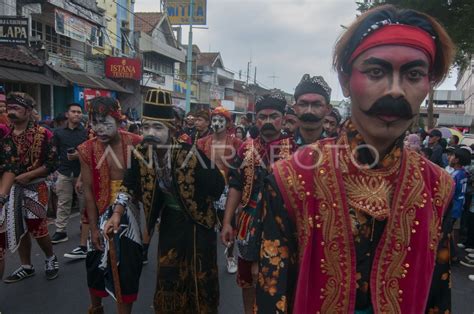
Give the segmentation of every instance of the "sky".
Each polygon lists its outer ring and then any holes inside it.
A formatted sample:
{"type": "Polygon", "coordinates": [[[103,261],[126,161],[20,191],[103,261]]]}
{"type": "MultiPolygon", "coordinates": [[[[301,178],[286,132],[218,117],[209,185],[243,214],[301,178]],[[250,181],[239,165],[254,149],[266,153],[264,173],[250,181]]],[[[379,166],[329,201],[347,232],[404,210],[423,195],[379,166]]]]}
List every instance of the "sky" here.
{"type": "MultiPolygon", "coordinates": [[[[225,68],[235,73],[235,79],[239,79],[239,71],[242,71],[242,80],[246,80],[247,64],[251,61],[250,77],[253,81],[255,68],[257,66],[257,82],[264,87],[281,89],[291,94],[303,75],[308,72],[311,76],[322,75],[333,90],[331,99],[336,100],[344,99],[335,72],[332,68],[332,54],[335,42],[344,29],[340,26],[350,24],[357,15],[355,0],[207,0],[207,29],[193,29],[193,43],[198,45],[202,52],[220,52],[225,68]]],[[[159,0],[135,0],[135,12],[160,11],[159,0]]],[[[448,89],[455,89],[454,85],[456,77],[455,73],[439,88],[448,89]]],[[[184,45],[188,42],[188,30],[184,28],[183,35],[184,45]]]]}

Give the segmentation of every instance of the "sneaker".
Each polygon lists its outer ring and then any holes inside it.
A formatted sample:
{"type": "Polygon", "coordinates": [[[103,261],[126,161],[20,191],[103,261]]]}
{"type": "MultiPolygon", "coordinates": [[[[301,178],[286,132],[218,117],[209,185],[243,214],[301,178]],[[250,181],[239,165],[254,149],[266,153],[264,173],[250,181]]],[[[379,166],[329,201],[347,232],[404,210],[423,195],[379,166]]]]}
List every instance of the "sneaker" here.
{"type": "Polygon", "coordinates": [[[85,259],[87,255],[87,250],[84,248],[80,246],[78,246],[70,252],[69,253],[65,253],[64,256],[65,258],[76,259],[85,259]]]}
{"type": "Polygon", "coordinates": [[[234,257],[228,257],[227,260],[227,272],[230,274],[235,274],[237,271],[237,265],[234,257]]]}
{"type": "Polygon", "coordinates": [[[474,281],[474,275],[468,275],[468,279],[472,281],[474,281]]]}
{"type": "Polygon", "coordinates": [[[32,276],[35,275],[35,269],[33,268],[29,269],[23,268],[21,265],[18,269],[13,272],[10,276],[5,279],[4,280],[5,283],[14,283],[20,281],[24,279],[32,276]]]}
{"type": "Polygon", "coordinates": [[[45,262],[45,272],[47,280],[52,280],[58,278],[59,266],[58,260],[56,256],[53,256],[55,257],[51,260],[46,259],[45,262]]]}
{"type": "Polygon", "coordinates": [[[457,247],[461,249],[465,249],[467,247],[462,243],[457,243],[457,247]]]}
{"type": "Polygon", "coordinates": [[[474,268],[474,260],[468,259],[462,259],[460,263],[465,266],[467,267],[474,268]]]}
{"type": "Polygon", "coordinates": [[[53,244],[57,244],[59,243],[68,241],[68,238],[67,233],[63,232],[55,232],[51,239],[51,241],[53,244]]]}

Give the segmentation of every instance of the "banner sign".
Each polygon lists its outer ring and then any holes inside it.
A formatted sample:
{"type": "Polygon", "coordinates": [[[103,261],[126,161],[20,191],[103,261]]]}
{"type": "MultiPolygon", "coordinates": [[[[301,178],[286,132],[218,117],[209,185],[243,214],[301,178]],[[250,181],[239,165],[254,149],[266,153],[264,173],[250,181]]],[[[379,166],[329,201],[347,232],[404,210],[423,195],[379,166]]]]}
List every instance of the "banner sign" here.
{"type": "MultiPolygon", "coordinates": [[[[174,83],[174,92],[185,95],[186,94],[187,86],[186,82],[175,80],[174,83]]],[[[191,85],[191,97],[197,98],[197,92],[198,88],[197,84],[193,83],[191,85]]]]}
{"type": "Polygon", "coordinates": [[[106,77],[111,78],[124,78],[128,79],[141,80],[142,76],[141,65],[141,59],[135,59],[115,57],[107,57],[105,61],[105,71],[106,77]]]}
{"type": "Polygon", "coordinates": [[[0,44],[15,45],[28,45],[28,18],[24,18],[10,17],[0,16],[0,44]]]}
{"type": "MultiPolygon", "coordinates": [[[[190,0],[166,0],[166,10],[169,20],[172,25],[190,25],[190,0]]],[[[206,25],[207,21],[206,19],[207,9],[207,0],[194,0],[194,4],[193,25],[206,25]]]]}
{"type": "Polygon", "coordinates": [[[93,46],[97,46],[99,38],[99,28],[83,19],[69,13],[63,10],[56,8],[55,11],[55,31],[59,34],[70,38],[78,41],[88,43],[93,46]]]}
{"type": "Polygon", "coordinates": [[[77,103],[81,104],[84,109],[86,110],[85,103],[90,100],[96,97],[102,96],[115,98],[116,96],[116,92],[112,91],[96,89],[89,88],[85,88],[74,84],[74,91],[73,89],[74,97],[74,102],[77,103]]]}

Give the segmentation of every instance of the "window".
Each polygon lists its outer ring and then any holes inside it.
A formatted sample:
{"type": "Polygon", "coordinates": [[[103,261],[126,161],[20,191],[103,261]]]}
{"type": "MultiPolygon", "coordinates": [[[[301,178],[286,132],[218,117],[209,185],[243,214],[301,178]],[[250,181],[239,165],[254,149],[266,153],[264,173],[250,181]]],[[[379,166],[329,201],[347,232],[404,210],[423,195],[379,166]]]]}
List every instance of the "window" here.
{"type": "Polygon", "coordinates": [[[34,20],[32,22],[32,36],[39,38],[37,39],[41,41],[44,39],[43,36],[43,24],[34,20]]]}
{"type": "Polygon", "coordinates": [[[48,52],[58,54],[69,56],[71,55],[71,39],[65,36],[57,34],[53,27],[49,25],[44,25],[44,32],[45,36],[44,39],[46,47],[48,52]]]}

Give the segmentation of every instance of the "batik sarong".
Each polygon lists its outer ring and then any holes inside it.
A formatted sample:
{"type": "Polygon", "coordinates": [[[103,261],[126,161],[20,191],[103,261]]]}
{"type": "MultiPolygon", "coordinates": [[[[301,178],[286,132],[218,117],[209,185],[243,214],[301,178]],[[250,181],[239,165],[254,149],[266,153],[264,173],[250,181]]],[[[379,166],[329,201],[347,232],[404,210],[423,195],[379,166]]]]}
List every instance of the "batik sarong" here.
{"type": "Polygon", "coordinates": [[[7,245],[9,249],[13,252],[17,249],[23,236],[29,231],[34,238],[40,238],[48,235],[47,222],[48,188],[44,179],[38,179],[27,185],[14,184],[11,188],[8,205],[6,205],[6,213],[7,245]]]}

